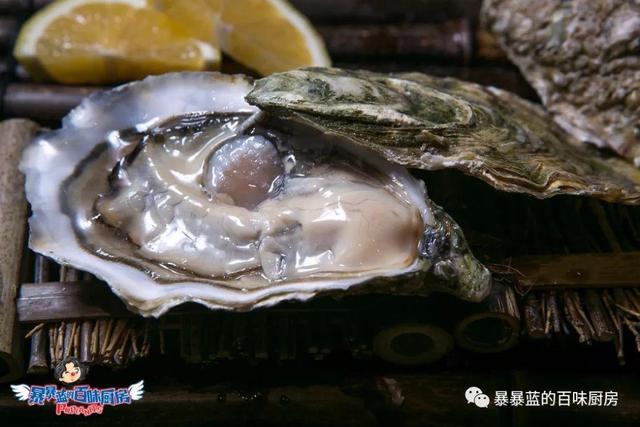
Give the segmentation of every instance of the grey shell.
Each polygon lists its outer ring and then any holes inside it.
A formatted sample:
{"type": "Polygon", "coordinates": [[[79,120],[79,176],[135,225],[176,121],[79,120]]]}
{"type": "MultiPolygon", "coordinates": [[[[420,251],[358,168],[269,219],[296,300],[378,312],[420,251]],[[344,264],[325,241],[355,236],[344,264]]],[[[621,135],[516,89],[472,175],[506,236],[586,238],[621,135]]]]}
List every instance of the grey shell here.
{"type": "Polygon", "coordinates": [[[538,93],[546,107],[552,112],[557,123],[580,140],[609,148],[640,166],[640,54],[640,2],[628,0],[608,0],[604,1],[582,0],[485,0],[483,10],[484,25],[492,31],[507,54],[538,93]]]}

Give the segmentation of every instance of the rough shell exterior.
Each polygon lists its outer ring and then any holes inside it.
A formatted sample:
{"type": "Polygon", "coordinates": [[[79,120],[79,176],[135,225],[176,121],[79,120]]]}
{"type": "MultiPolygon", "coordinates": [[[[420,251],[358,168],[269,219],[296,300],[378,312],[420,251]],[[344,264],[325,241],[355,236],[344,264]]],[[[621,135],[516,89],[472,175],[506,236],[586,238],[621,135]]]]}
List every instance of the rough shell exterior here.
{"type": "Polygon", "coordinates": [[[349,139],[379,152],[390,160],[411,167],[431,170],[447,168],[455,168],[484,180],[499,190],[525,193],[541,198],[562,194],[593,196],[607,201],[634,204],[640,204],[640,172],[629,163],[616,157],[607,157],[596,150],[581,146],[560,128],[537,106],[502,90],[448,78],[437,78],[418,73],[386,74],[325,68],[309,68],[274,75],[258,80],[247,98],[248,102],[264,110],[276,112],[349,139]]]}
{"type": "Polygon", "coordinates": [[[580,140],[590,142],[602,147],[609,147],[619,154],[633,160],[636,166],[640,166],[640,19],[640,2],[629,0],[536,0],[485,0],[483,11],[484,24],[493,32],[508,55],[535,89],[548,109],[554,114],[556,122],[580,140]]]}

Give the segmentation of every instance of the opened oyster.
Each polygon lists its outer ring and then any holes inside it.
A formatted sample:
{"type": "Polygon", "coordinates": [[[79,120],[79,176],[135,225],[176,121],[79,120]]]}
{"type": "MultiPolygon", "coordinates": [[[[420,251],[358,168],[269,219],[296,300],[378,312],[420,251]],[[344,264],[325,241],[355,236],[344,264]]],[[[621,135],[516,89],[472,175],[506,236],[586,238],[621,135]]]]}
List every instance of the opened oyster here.
{"type": "Polygon", "coordinates": [[[30,245],[34,250],[102,277],[131,308],[145,315],[159,315],[177,304],[193,300],[212,308],[245,309],[270,305],[286,299],[307,299],[317,294],[367,283],[385,293],[444,289],[466,299],[479,301],[489,292],[490,274],[470,253],[461,231],[453,220],[427,198],[424,184],[411,176],[406,169],[360,144],[274,112],[267,115],[243,100],[253,85],[245,78],[214,73],[179,73],[150,78],[90,97],[65,118],[61,129],[43,134],[26,150],[20,168],[27,175],[26,190],[32,208],[30,245]]]}

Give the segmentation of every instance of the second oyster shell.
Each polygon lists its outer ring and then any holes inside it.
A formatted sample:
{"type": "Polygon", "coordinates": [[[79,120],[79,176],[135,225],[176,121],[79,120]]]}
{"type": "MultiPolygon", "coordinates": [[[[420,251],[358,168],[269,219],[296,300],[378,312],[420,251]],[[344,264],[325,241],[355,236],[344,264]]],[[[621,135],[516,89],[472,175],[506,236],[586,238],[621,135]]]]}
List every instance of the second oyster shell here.
{"type": "Polygon", "coordinates": [[[590,0],[485,0],[483,4],[483,16],[486,26],[494,33],[503,49],[538,93],[546,107],[552,112],[557,123],[579,140],[610,148],[620,155],[630,159],[640,168],[640,5],[637,1],[623,0],[594,1],[590,0]]]}

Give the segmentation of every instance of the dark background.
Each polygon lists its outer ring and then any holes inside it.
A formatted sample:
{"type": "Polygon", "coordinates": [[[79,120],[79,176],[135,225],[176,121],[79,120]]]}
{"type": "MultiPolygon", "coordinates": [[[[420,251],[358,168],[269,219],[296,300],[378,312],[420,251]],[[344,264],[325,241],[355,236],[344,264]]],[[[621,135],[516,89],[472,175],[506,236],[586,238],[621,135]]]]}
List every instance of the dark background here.
{"type": "MultiPolygon", "coordinates": [[[[15,400],[4,385],[0,389],[0,424],[5,425],[66,425],[70,423],[112,425],[172,425],[251,426],[260,425],[319,426],[496,426],[583,425],[630,426],[640,424],[640,392],[634,343],[628,339],[627,365],[619,367],[613,347],[600,344],[578,345],[574,337],[559,337],[549,340],[523,340],[518,347],[505,353],[485,355],[456,350],[435,365],[419,368],[401,368],[375,360],[356,360],[341,353],[321,360],[267,361],[255,364],[236,361],[189,365],[170,352],[116,372],[98,367],[89,372],[88,382],[94,386],[125,386],[144,378],[146,396],[129,407],[107,407],[104,414],[85,418],[70,416],[54,417],[54,407],[33,408],[15,400]],[[618,391],[618,407],[520,408],[478,408],[465,402],[464,392],[468,386],[478,386],[492,398],[496,390],[521,390],[618,391]],[[396,404],[383,378],[397,380],[405,402],[396,404]]],[[[481,0],[291,0],[311,20],[324,37],[335,66],[383,71],[417,71],[469,80],[510,90],[528,99],[537,100],[535,93],[477,24],[481,0]]],[[[573,202],[565,199],[544,202],[498,193],[477,181],[446,172],[427,175],[434,184],[431,196],[446,207],[463,227],[476,247],[483,246],[487,234],[498,235],[504,244],[496,251],[496,260],[506,255],[563,252],[567,239],[545,225],[566,214],[573,202]],[[452,194],[443,183],[454,180],[468,192],[452,194]],[[524,217],[524,211],[534,212],[532,219],[524,217]],[[536,231],[519,235],[522,230],[536,231]]],[[[47,86],[35,86],[26,80],[9,57],[10,46],[22,19],[46,2],[0,0],[0,44],[4,53],[0,68],[4,77],[0,92],[3,117],[27,115],[51,126],[87,89],[58,90],[47,86]]],[[[53,381],[49,376],[29,376],[19,381],[37,385],[53,381]]],[[[593,244],[595,238],[579,237],[592,243],[576,243],[576,250],[593,244]]],[[[237,71],[241,67],[229,63],[226,71],[237,71]]],[[[596,250],[608,250],[604,244],[596,250]]],[[[350,300],[335,303],[349,305],[350,300]]]]}

